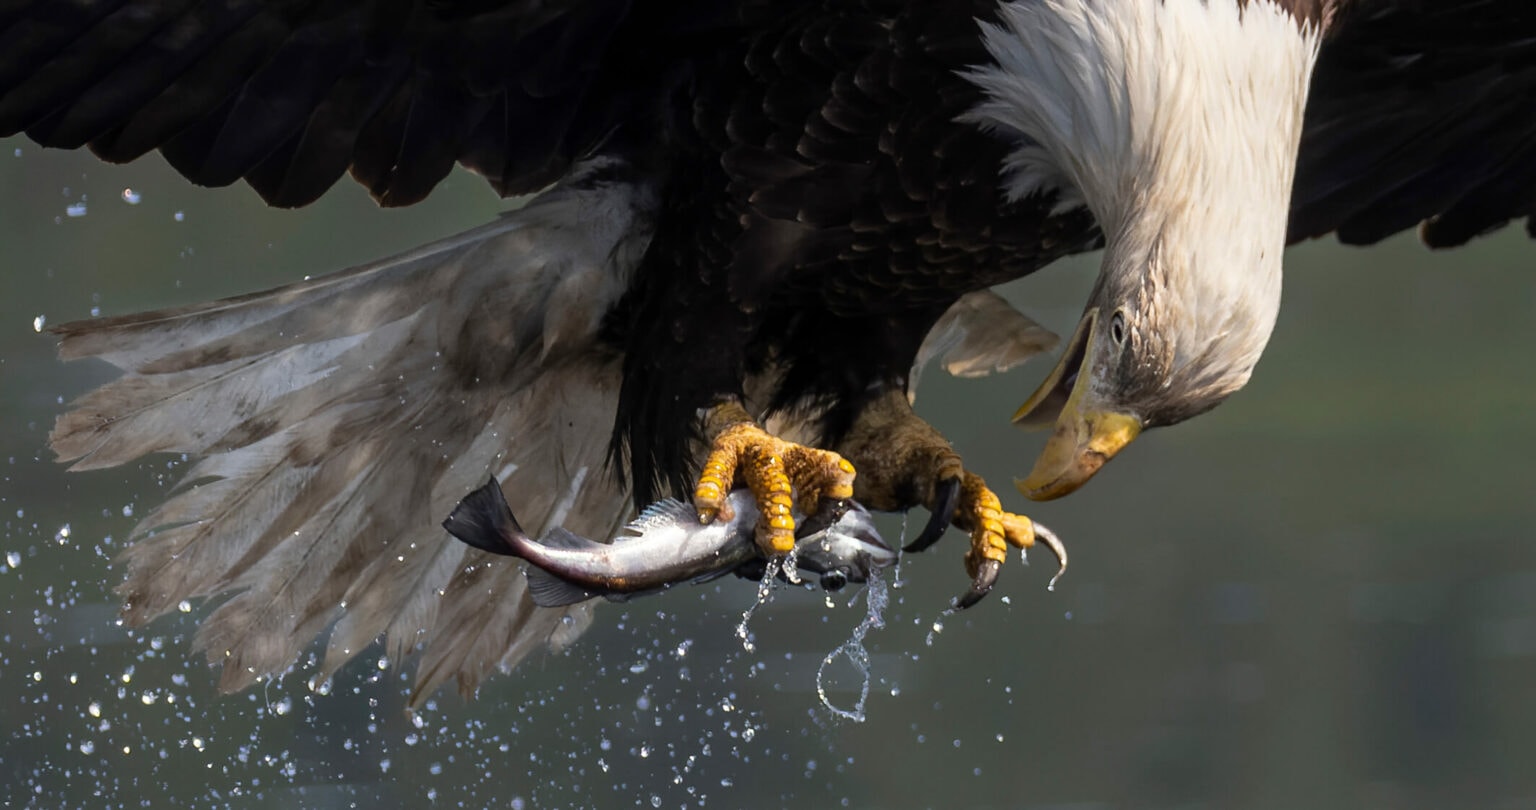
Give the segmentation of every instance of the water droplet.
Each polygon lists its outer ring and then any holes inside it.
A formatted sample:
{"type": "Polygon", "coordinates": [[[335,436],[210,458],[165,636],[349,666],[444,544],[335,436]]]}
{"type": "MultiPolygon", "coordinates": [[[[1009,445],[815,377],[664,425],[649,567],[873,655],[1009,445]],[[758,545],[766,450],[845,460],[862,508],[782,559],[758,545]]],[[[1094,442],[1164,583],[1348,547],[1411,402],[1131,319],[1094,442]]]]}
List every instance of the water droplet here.
{"type": "Polygon", "coordinates": [[[101,704],[96,701],[92,701],[87,708],[88,714],[94,718],[99,718],[101,715],[101,704]]]}
{"type": "Polygon", "coordinates": [[[39,315],[35,316],[32,323],[34,331],[40,333],[44,328],[46,324],[46,315],[39,315]]]}
{"type": "Polygon", "coordinates": [[[89,755],[94,752],[94,742],[88,740],[82,742],[79,747],[79,750],[84,754],[89,755]]]}
{"type": "Polygon", "coordinates": [[[88,213],[86,202],[83,201],[70,204],[66,208],[66,216],[73,218],[83,217],[88,213]]]}
{"type": "Polygon", "coordinates": [[[184,212],[178,210],[173,214],[173,218],[175,222],[180,222],[184,221],[185,217],[184,212]]]}
{"type": "Polygon", "coordinates": [[[15,551],[8,551],[5,558],[8,566],[12,569],[18,568],[22,559],[20,553],[15,551]]]}
{"type": "Polygon", "coordinates": [[[923,644],[929,647],[934,646],[934,638],[940,633],[945,632],[945,618],[954,615],[955,611],[954,607],[947,607],[938,614],[938,618],[934,620],[934,624],[928,627],[928,638],[923,639],[923,644]]]}
{"type": "Polygon", "coordinates": [[[131,205],[136,205],[141,202],[142,197],[140,193],[131,188],[124,188],[121,194],[122,199],[127,203],[131,205]]]}

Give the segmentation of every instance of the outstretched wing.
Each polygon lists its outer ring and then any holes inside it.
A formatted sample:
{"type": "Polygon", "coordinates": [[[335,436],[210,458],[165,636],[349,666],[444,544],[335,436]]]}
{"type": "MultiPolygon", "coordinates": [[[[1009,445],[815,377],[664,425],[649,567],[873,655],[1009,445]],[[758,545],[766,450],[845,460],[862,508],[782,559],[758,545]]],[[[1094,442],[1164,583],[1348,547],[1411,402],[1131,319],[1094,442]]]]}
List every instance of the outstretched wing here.
{"type": "Polygon", "coordinates": [[[1293,199],[1289,239],[1296,241],[1335,232],[1345,244],[1369,244],[1422,223],[1421,236],[1430,247],[1451,247],[1525,217],[1529,233],[1536,232],[1536,115],[1536,4],[1525,0],[1363,0],[1351,6],[1322,50],[1312,86],[1293,199]]]}
{"type": "Polygon", "coordinates": [[[223,186],[244,178],[271,204],[292,207],[313,202],[349,170],[382,205],[401,206],[421,200],[458,162],[484,175],[504,195],[530,192],[550,183],[613,128],[665,94],[672,66],[743,19],[740,3],[667,0],[638,9],[632,0],[39,0],[0,5],[0,137],[22,132],[44,146],[71,148],[87,145],[106,161],[127,162],[157,148],[180,173],[200,185],[223,186]]]}

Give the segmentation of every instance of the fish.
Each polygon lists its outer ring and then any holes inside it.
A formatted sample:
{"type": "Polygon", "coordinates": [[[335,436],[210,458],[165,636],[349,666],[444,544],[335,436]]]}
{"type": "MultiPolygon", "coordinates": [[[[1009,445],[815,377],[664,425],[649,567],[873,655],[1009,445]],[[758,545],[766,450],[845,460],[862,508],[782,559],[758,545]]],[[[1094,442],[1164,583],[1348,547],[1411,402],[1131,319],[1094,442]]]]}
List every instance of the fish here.
{"type": "MultiPolygon", "coordinates": [[[[693,506],[668,498],[649,506],[610,543],[601,543],[554,526],[536,541],[521,528],[495,476],[465,497],[442,524],[457,539],[480,550],[527,560],[528,591],[537,605],[556,608],[601,596],[616,601],[665,589],[681,582],[705,582],[733,572],[745,577],[760,576],[767,564],[753,537],[759,511],[749,491],[740,488],[727,496],[735,517],[702,524],[693,506]]],[[[850,500],[827,506],[801,523],[794,557],[798,569],[820,577],[820,584],[828,590],[867,581],[872,571],[895,564],[898,553],[882,540],[867,509],[850,500]]]]}

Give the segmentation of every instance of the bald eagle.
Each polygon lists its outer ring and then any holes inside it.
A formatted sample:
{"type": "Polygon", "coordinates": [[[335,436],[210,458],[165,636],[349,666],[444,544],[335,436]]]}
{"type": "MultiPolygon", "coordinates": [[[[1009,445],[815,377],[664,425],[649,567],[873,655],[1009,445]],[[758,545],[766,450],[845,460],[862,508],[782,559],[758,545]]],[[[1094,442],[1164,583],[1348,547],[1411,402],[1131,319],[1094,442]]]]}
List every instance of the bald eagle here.
{"type": "Polygon", "coordinates": [[[793,512],[852,495],[875,509],[929,508],[924,546],[952,523],[970,534],[968,600],[990,589],[1008,547],[1033,543],[1033,524],[1002,501],[909,406],[916,365],[933,356],[969,371],[1007,367],[1045,346],[1038,327],[986,291],[1072,253],[1104,248],[1099,279],[1057,365],[1014,420],[1055,431],[1020,490],[1036,500],[1072,493],[1142,432],[1211,410],[1249,379],[1277,318],[1285,244],[1327,234],[1364,245],[1416,225],[1429,246],[1452,246],[1536,212],[1536,14],[1528,0],[784,0],[181,0],[45,0],[0,8],[0,132],[125,163],[154,150],[195,184],[247,183],[273,206],[305,206],[349,173],[384,206],[418,202],[458,163],[484,176],[501,195],[534,195],[525,206],[461,235],[324,278],[208,304],[59,326],[64,358],[99,357],[124,371],[59,417],[51,444],[77,470],[111,467],[159,451],[196,456],[182,484],[139,525],[126,555],[125,619],[142,624],[187,599],[232,594],[205,620],[199,639],[232,691],[289,665],[309,639],[331,627],[322,676],[383,635],[394,659],[419,648],[418,698],[453,678],[465,689],[543,646],[569,643],[590,621],[589,607],[537,608],[518,568],[447,539],[436,521],[489,474],[498,475],[531,532],[558,525],[587,536],[611,536],[635,504],[678,493],[713,518],[731,487],[750,486],[764,509],[757,540],[769,554],[785,551],[793,512]]]}

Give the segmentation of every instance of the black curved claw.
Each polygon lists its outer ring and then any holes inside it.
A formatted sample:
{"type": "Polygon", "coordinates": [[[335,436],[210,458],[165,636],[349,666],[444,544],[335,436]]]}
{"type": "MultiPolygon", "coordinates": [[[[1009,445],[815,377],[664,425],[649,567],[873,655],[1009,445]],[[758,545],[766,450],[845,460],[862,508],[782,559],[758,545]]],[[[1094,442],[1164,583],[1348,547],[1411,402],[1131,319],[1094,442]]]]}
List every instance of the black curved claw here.
{"type": "Polygon", "coordinates": [[[917,552],[925,550],[936,542],[950,526],[961,493],[961,479],[956,477],[939,480],[935,485],[935,504],[931,512],[930,518],[922,533],[904,548],[904,552],[917,552]]]}
{"type": "Polygon", "coordinates": [[[956,601],[956,610],[962,610],[972,607],[988,594],[995,585],[1001,569],[1001,563],[993,560],[985,560],[981,565],[969,590],[956,601]]]}

